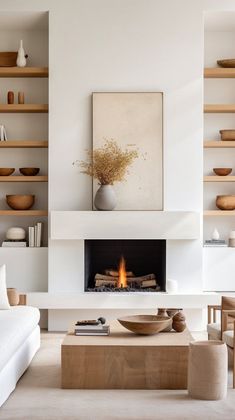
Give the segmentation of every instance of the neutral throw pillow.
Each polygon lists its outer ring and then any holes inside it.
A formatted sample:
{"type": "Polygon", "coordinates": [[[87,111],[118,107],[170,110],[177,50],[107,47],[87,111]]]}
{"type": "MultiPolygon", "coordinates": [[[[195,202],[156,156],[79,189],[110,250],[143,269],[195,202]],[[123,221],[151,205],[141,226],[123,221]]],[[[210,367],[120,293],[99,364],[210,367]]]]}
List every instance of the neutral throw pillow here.
{"type": "Polygon", "coordinates": [[[7,266],[3,265],[1,266],[0,267],[0,310],[4,309],[2,310],[10,309],[10,307],[7,294],[6,281],[6,267],[7,266]]]}

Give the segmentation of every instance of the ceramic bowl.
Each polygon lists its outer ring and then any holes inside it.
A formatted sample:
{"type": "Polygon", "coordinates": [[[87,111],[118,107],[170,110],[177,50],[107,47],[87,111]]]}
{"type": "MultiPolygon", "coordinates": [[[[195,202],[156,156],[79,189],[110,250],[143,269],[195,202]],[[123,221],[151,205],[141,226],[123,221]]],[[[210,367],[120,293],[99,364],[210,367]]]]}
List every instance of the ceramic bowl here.
{"type": "Polygon", "coordinates": [[[234,141],[235,139],[235,130],[233,129],[226,129],[228,130],[224,129],[226,130],[220,130],[221,140],[224,141],[234,141]]]}
{"type": "Polygon", "coordinates": [[[218,195],[216,198],[216,206],[221,210],[234,210],[235,208],[235,195],[218,195]]]}
{"type": "Polygon", "coordinates": [[[0,176],[9,176],[14,173],[15,169],[16,168],[0,168],[0,176]]]}
{"type": "Polygon", "coordinates": [[[227,68],[234,68],[235,66],[235,59],[225,59],[221,60],[217,60],[217,64],[222,67],[227,68]]]}
{"type": "Polygon", "coordinates": [[[171,324],[172,320],[169,316],[146,315],[136,315],[132,316],[128,316],[117,319],[121,325],[130,331],[136,334],[145,335],[151,335],[156,334],[165,329],[171,324]]]}
{"type": "Polygon", "coordinates": [[[214,173],[219,176],[225,176],[229,175],[232,171],[232,168],[213,168],[214,173]]]}
{"type": "Polygon", "coordinates": [[[33,205],[35,200],[35,196],[33,195],[7,195],[6,198],[7,204],[14,210],[26,210],[30,209],[33,205]]]}
{"type": "Polygon", "coordinates": [[[40,169],[41,168],[27,167],[25,168],[19,168],[20,173],[25,176],[35,176],[39,173],[40,169]]]}

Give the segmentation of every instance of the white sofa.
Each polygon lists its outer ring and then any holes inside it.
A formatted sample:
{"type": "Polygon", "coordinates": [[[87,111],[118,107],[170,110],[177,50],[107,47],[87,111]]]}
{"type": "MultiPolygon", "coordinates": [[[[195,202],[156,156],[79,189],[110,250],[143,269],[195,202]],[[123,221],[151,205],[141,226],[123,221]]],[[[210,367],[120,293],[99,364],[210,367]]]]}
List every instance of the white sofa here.
{"type": "Polygon", "coordinates": [[[0,310],[0,406],[4,403],[16,386],[17,382],[28,367],[32,359],[40,346],[40,329],[39,324],[40,314],[38,309],[27,306],[14,306],[7,310],[0,310]]]}

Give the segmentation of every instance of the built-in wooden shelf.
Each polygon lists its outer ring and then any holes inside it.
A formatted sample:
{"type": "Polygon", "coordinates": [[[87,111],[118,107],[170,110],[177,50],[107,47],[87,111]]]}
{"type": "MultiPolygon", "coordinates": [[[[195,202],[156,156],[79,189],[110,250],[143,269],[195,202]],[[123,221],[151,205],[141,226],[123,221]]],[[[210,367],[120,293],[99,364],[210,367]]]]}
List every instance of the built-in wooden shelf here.
{"type": "Polygon", "coordinates": [[[216,68],[205,68],[204,71],[204,78],[235,78],[235,68],[223,68],[217,67],[219,68],[214,67],[216,68]]]}
{"type": "Polygon", "coordinates": [[[205,142],[204,140],[204,148],[235,148],[235,141],[222,141],[218,140],[218,141],[206,140],[205,142]]]}
{"type": "Polygon", "coordinates": [[[0,113],[47,113],[48,111],[48,105],[46,104],[0,104],[0,113]]]}
{"type": "Polygon", "coordinates": [[[37,216],[46,216],[48,215],[48,211],[46,210],[0,210],[0,216],[37,216]]]}
{"type": "Polygon", "coordinates": [[[204,182],[235,182],[235,176],[204,176],[204,182]]]}
{"type": "Polygon", "coordinates": [[[48,182],[48,176],[22,176],[24,175],[19,176],[15,176],[11,175],[13,176],[0,176],[0,182],[48,182]]]}
{"type": "Polygon", "coordinates": [[[48,148],[48,141],[40,140],[10,140],[6,141],[0,141],[0,148],[48,148]]]}
{"type": "Polygon", "coordinates": [[[1,67],[0,70],[0,77],[37,77],[44,78],[48,77],[48,67],[26,67],[22,68],[18,67],[1,67]]]}
{"type": "Polygon", "coordinates": [[[218,217],[225,216],[235,216],[235,210],[205,210],[204,212],[204,216],[209,217],[220,216],[218,217]]]}
{"type": "Polygon", "coordinates": [[[235,113],[235,104],[205,104],[204,107],[204,112],[207,113],[235,113]]]}

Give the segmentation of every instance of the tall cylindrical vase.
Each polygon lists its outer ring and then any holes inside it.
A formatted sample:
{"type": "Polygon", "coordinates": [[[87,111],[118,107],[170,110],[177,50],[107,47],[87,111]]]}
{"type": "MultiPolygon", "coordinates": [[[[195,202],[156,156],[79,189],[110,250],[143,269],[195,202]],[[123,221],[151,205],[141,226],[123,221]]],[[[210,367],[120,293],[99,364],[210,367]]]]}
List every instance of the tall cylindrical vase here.
{"type": "Polygon", "coordinates": [[[95,197],[94,204],[97,210],[106,211],[110,211],[114,209],[117,203],[117,200],[116,195],[113,189],[112,185],[101,185],[96,193],[95,197]]]}

